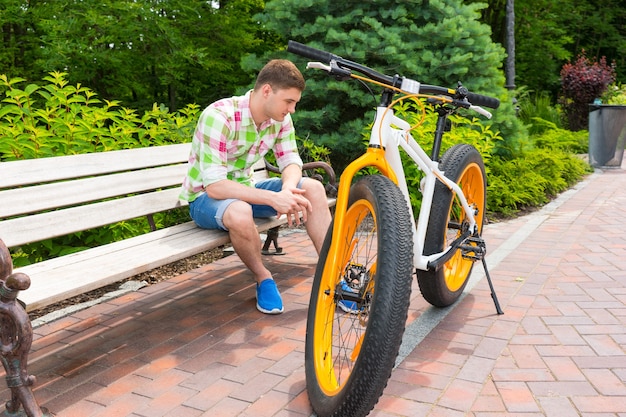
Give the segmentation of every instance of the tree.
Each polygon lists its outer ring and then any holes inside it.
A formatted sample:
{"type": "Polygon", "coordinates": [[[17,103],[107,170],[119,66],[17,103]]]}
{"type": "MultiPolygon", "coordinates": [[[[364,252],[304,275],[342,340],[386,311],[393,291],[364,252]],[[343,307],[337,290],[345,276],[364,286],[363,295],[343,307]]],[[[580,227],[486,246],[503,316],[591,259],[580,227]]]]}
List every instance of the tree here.
{"type": "Polygon", "coordinates": [[[570,8],[571,13],[565,21],[567,31],[573,37],[573,43],[570,49],[572,59],[584,50],[588,56],[599,60],[605,57],[608,62],[615,62],[618,71],[617,76],[618,81],[626,83],[626,43],[626,8],[623,0],[585,0],[573,2],[575,6],[570,8]]]}
{"type": "MultiPolygon", "coordinates": [[[[621,0],[515,0],[516,77],[516,86],[523,86],[538,93],[548,91],[553,99],[559,94],[561,88],[559,72],[564,64],[584,50],[588,56],[600,60],[604,55],[609,62],[616,62],[618,71],[617,80],[626,83],[626,56],[623,52],[626,48],[626,9],[621,0]]],[[[504,45],[506,41],[505,23],[506,0],[472,0],[481,3],[486,1],[489,7],[482,10],[482,21],[491,26],[493,33],[493,40],[504,45]]]]}
{"type": "MultiPolygon", "coordinates": [[[[504,86],[504,77],[501,69],[504,58],[503,48],[490,40],[490,28],[478,22],[480,5],[474,4],[466,5],[460,0],[412,0],[399,3],[391,0],[371,2],[340,2],[328,0],[282,0],[267,2],[265,11],[259,18],[267,28],[283,36],[285,41],[289,38],[367,65],[383,73],[404,75],[424,83],[455,87],[459,80],[472,91],[499,97],[504,103],[496,113],[499,128],[511,141],[522,128],[515,119],[510,97],[504,86]]],[[[299,136],[310,136],[319,143],[333,148],[346,157],[344,161],[332,161],[341,169],[344,164],[363,148],[359,145],[362,128],[371,120],[377,100],[353,83],[337,82],[320,73],[306,72],[307,88],[294,118],[299,136]]],[[[260,61],[254,57],[246,61],[247,67],[258,69],[270,56],[265,55],[260,61]]],[[[287,57],[304,67],[304,61],[293,54],[287,57]]]]}
{"type": "Polygon", "coordinates": [[[38,40],[34,28],[34,23],[28,8],[24,8],[24,0],[4,0],[0,6],[0,73],[4,73],[10,77],[15,77],[19,76],[23,77],[31,75],[30,67],[35,59],[34,55],[38,45],[38,40]]]}
{"type": "Polygon", "coordinates": [[[41,1],[11,0],[11,10],[5,13],[14,17],[11,30],[3,30],[4,37],[9,36],[10,53],[0,54],[0,73],[38,79],[55,70],[67,72],[69,82],[85,84],[104,98],[121,100],[124,105],[144,109],[151,108],[153,103],[164,103],[172,110],[194,102],[203,104],[232,93],[237,86],[248,83],[252,76],[240,69],[239,56],[265,48],[259,39],[258,24],[250,17],[263,9],[263,0],[231,0],[220,4],[209,1],[181,0],[112,0],[104,2],[93,0],[41,1]],[[23,51],[17,51],[14,45],[23,45],[23,51]],[[11,68],[10,64],[16,62],[18,68],[11,68]]]}

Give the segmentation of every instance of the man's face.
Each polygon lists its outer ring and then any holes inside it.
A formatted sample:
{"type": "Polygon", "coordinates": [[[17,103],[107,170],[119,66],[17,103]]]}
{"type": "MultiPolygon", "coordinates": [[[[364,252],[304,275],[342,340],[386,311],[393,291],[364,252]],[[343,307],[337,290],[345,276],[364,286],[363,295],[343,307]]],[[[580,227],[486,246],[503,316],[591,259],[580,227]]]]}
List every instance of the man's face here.
{"type": "Polygon", "coordinates": [[[296,88],[282,89],[273,89],[268,85],[266,85],[264,110],[267,116],[277,121],[282,122],[287,115],[295,112],[296,104],[300,101],[301,95],[301,91],[296,88]]]}

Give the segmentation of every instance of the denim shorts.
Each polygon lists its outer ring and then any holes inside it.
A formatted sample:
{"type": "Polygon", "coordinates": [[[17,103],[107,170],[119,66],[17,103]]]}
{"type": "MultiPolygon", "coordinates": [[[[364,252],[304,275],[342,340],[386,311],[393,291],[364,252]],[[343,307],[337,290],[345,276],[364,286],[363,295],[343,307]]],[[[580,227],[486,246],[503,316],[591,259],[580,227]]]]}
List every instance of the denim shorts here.
{"type": "MultiPolygon", "coordinates": [[[[234,199],[228,199],[218,200],[210,197],[205,193],[203,193],[189,204],[189,208],[190,216],[199,227],[207,229],[215,229],[228,230],[223,223],[223,215],[229,205],[238,200],[234,199]]],[[[282,182],[280,178],[276,177],[261,181],[255,184],[255,188],[279,192],[282,188],[282,182]]],[[[270,206],[262,205],[252,204],[253,217],[270,217],[278,215],[276,210],[270,206]]],[[[301,181],[298,187],[301,188],[301,181]]]]}

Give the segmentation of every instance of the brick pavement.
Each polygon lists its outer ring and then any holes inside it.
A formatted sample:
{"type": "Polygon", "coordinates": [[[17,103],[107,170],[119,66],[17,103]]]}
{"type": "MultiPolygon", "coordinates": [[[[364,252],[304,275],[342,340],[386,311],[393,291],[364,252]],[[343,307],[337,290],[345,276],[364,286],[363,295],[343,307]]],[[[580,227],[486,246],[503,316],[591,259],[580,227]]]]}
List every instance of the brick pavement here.
{"type": "MultiPolygon", "coordinates": [[[[451,309],[433,309],[423,300],[415,283],[400,360],[372,416],[525,416],[626,416],[626,170],[599,171],[536,213],[510,221],[488,225],[485,230],[490,270],[505,315],[497,316],[480,265],[476,265],[469,293],[451,309]]],[[[268,260],[285,299],[286,313],[271,317],[256,312],[252,278],[235,255],[169,280],[111,300],[37,327],[28,370],[39,378],[34,390],[39,403],[60,417],[132,416],[137,417],[186,416],[310,416],[312,412],[306,395],[303,360],[307,304],[316,258],[306,234],[297,231],[281,238],[287,255],[268,260]]],[[[9,399],[8,389],[2,387],[0,401],[9,399]]]]}

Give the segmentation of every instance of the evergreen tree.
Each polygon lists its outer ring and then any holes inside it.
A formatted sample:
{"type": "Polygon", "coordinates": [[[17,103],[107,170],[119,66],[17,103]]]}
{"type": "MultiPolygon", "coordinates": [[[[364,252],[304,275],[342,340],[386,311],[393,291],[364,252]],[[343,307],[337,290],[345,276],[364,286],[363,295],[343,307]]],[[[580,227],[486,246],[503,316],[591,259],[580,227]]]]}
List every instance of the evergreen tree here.
{"type": "MultiPolygon", "coordinates": [[[[496,126],[507,140],[514,141],[522,125],[516,120],[510,94],[504,87],[504,76],[501,69],[505,51],[501,46],[492,42],[490,29],[487,25],[479,23],[481,4],[465,4],[460,0],[410,0],[398,2],[392,0],[339,2],[330,0],[273,0],[267,2],[265,11],[259,18],[268,28],[283,36],[285,40],[292,39],[364,64],[386,74],[397,74],[418,80],[423,83],[454,87],[460,80],[471,91],[501,98],[502,106],[495,113],[496,126]]],[[[298,134],[330,147],[345,157],[345,161],[332,161],[341,169],[347,161],[362,151],[361,140],[362,128],[372,120],[376,99],[353,82],[337,82],[320,72],[306,71],[307,87],[298,111],[294,116],[298,134]]],[[[249,68],[259,69],[270,56],[265,55],[262,59],[250,58],[245,62],[249,68]]],[[[305,60],[291,54],[280,55],[292,59],[303,69],[305,60]]]]}

